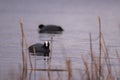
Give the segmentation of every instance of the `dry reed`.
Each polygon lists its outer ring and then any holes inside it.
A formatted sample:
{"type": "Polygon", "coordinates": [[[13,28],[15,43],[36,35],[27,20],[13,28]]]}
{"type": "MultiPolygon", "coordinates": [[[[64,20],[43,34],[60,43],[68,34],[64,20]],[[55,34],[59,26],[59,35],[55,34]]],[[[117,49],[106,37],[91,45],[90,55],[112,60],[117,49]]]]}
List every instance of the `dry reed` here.
{"type": "Polygon", "coordinates": [[[87,62],[84,58],[82,54],[81,57],[82,58],[85,69],[85,71],[86,77],[85,75],[86,79],[86,80],[90,80],[90,77],[89,66],[87,62]]]}
{"type": "MultiPolygon", "coordinates": [[[[32,66],[31,56],[30,55],[28,50],[28,43],[25,35],[25,32],[24,32],[24,26],[23,26],[23,23],[22,20],[20,19],[19,23],[20,23],[21,33],[22,34],[22,42],[21,42],[21,46],[22,46],[22,61],[23,61],[23,65],[26,65],[24,64],[24,58],[27,58],[27,54],[29,58],[30,66],[32,68],[34,67],[32,66]],[[26,51],[24,51],[24,44],[25,44],[26,51]],[[26,57],[25,57],[25,52],[28,53],[26,54],[26,57]]],[[[27,59],[26,60],[27,60],[27,59]]]]}
{"type": "MultiPolygon", "coordinates": [[[[20,24],[22,36],[21,44],[22,50],[22,59],[23,65],[22,69],[23,67],[22,71],[23,69],[22,74],[22,78],[21,76],[22,80],[27,80],[27,57],[24,51],[24,40],[25,36],[23,28],[23,24],[21,20],[20,23],[20,24]]],[[[27,44],[26,43],[26,45],[27,45],[27,44]]]]}
{"type": "Polygon", "coordinates": [[[66,58],[66,65],[68,73],[68,80],[72,80],[73,78],[72,73],[72,69],[71,60],[69,59],[67,60],[66,58]]]}
{"type": "Polygon", "coordinates": [[[101,44],[101,32],[102,34],[101,29],[101,20],[100,16],[98,16],[99,28],[99,80],[100,80],[101,72],[101,54],[102,56],[101,51],[102,53],[101,47],[102,49],[101,44]]]}

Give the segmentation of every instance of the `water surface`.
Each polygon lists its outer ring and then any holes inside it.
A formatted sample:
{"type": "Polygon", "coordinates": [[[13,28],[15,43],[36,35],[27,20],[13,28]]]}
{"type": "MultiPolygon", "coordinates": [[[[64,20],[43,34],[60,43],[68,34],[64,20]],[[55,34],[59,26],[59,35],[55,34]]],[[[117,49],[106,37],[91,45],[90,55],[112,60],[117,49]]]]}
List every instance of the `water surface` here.
{"type": "MultiPolygon", "coordinates": [[[[20,0],[22,1],[16,0],[1,0],[0,3],[0,55],[0,76],[2,80],[5,79],[4,74],[8,74],[7,70],[8,71],[12,70],[13,65],[15,69],[18,70],[18,66],[22,63],[21,60],[21,34],[19,22],[19,19],[23,19],[22,20],[24,24],[24,32],[25,30],[27,40],[29,45],[40,42],[41,43],[42,43],[46,40],[50,40],[52,35],[53,37],[52,58],[52,66],[55,67],[65,67],[64,57],[63,54],[64,54],[71,59],[73,66],[74,64],[73,68],[78,68],[82,65],[80,63],[82,62],[81,58],[81,54],[87,55],[84,57],[88,57],[89,51],[89,34],[91,31],[93,42],[93,49],[96,54],[98,54],[99,50],[98,41],[98,16],[101,16],[102,30],[106,44],[106,46],[110,49],[111,57],[115,57],[115,54],[111,52],[115,50],[120,50],[120,10],[119,5],[120,1],[118,0],[83,0],[69,0],[71,1],[65,0],[58,0],[60,1],[53,0],[49,1],[49,0],[44,1],[40,0],[33,0],[35,1],[29,0],[20,0]],[[54,35],[50,34],[39,34],[37,31],[38,25],[42,23],[43,24],[53,24],[63,26],[64,30],[63,34],[54,35]]],[[[42,61],[41,57],[38,57],[38,61],[42,62],[39,64],[44,64],[42,61]]],[[[14,74],[18,73],[17,70],[14,74]]]]}

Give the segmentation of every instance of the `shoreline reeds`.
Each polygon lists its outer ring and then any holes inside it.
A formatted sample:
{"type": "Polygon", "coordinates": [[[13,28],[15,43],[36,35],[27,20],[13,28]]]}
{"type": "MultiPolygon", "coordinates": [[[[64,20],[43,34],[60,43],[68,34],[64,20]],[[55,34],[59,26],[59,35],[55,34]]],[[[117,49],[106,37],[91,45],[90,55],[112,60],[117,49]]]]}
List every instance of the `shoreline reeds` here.
{"type": "MultiPolygon", "coordinates": [[[[99,53],[97,54],[96,55],[93,51],[92,35],[93,34],[89,33],[89,45],[90,50],[89,55],[90,61],[86,60],[84,56],[85,55],[81,55],[81,59],[83,63],[84,69],[84,71],[81,71],[79,68],[80,72],[80,80],[116,80],[116,76],[115,78],[114,73],[113,71],[117,69],[113,68],[112,69],[111,63],[111,59],[110,59],[108,50],[105,42],[104,37],[102,33],[101,26],[101,18],[102,17],[98,16],[98,20],[99,34],[98,33],[99,39],[98,38],[99,53]],[[96,57],[97,55],[97,59],[95,59],[96,57]]],[[[52,74],[52,72],[56,72],[57,75],[59,79],[57,80],[64,80],[61,77],[60,72],[66,72],[67,76],[67,79],[70,80],[74,80],[73,70],[75,70],[72,67],[72,63],[70,59],[70,58],[67,57],[66,53],[62,53],[65,60],[66,68],[64,69],[58,68],[54,68],[54,70],[51,66],[52,54],[53,41],[53,37],[52,36],[50,42],[51,40],[50,55],[49,60],[48,60],[44,62],[48,64],[46,65],[45,63],[45,68],[37,68],[37,64],[36,57],[35,55],[34,61],[34,65],[33,67],[32,60],[30,54],[28,50],[28,46],[27,40],[25,36],[25,33],[23,28],[24,26],[23,27],[23,23],[20,19],[20,23],[21,33],[21,46],[23,67],[23,71],[20,73],[23,75],[17,75],[20,77],[19,80],[29,80],[27,79],[28,75],[27,77],[28,70],[30,70],[32,72],[30,73],[31,75],[33,70],[34,72],[34,79],[36,80],[36,75],[37,77],[36,73],[37,75],[36,71],[46,71],[47,75],[47,79],[50,80],[52,80],[53,79],[52,74]],[[27,62],[29,62],[26,60],[29,60],[30,66],[30,68],[28,68],[27,62]],[[24,51],[24,47],[25,49],[26,47],[27,51],[24,51]]],[[[120,56],[117,50],[116,51],[115,53],[118,59],[119,65],[120,63],[120,56]]],[[[35,53],[35,48],[34,50],[34,55],[35,53]]],[[[119,69],[119,73],[120,75],[120,71],[119,69]]],[[[63,45],[62,43],[61,45],[63,45]]],[[[116,74],[118,74],[117,72],[116,74]]],[[[44,78],[43,80],[45,80],[44,78]]]]}

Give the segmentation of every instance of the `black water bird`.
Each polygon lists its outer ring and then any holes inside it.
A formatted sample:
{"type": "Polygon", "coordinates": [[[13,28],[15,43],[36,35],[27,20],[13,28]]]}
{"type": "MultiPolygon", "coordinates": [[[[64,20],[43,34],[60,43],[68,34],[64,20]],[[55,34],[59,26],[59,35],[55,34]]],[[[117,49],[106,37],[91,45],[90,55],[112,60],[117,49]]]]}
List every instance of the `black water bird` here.
{"type": "Polygon", "coordinates": [[[28,48],[30,53],[32,53],[32,55],[43,56],[49,56],[50,51],[49,47],[50,45],[49,41],[45,41],[44,44],[38,43],[32,45],[28,48]]]}
{"type": "Polygon", "coordinates": [[[53,34],[62,33],[64,31],[62,27],[57,25],[45,25],[41,24],[37,27],[39,28],[39,33],[55,33],[53,34]]]}

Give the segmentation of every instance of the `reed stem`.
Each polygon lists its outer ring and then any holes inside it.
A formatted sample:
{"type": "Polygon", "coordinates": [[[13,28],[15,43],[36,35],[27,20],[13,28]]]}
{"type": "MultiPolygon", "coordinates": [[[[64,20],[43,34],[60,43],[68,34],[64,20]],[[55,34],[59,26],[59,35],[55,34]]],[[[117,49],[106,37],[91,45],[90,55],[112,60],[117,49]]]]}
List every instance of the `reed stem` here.
{"type": "Polygon", "coordinates": [[[90,51],[91,61],[91,65],[90,63],[91,67],[91,79],[94,80],[93,77],[94,77],[93,70],[93,62],[94,60],[92,48],[92,40],[91,33],[89,33],[90,41],[90,51]]]}
{"type": "Polygon", "coordinates": [[[24,69],[25,64],[25,60],[24,47],[24,33],[23,28],[23,24],[20,20],[20,23],[21,32],[22,36],[21,34],[22,38],[21,42],[22,52],[22,57],[23,67],[24,69]]]}
{"type": "Polygon", "coordinates": [[[101,19],[99,15],[98,17],[99,29],[99,80],[101,79],[101,54],[102,50],[100,49],[102,49],[101,42],[101,19]]]}
{"type": "Polygon", "coordinates": [[[24,34],[23,25],[22,21],[20,21],[20,25],[22,36],[21,44],[22,50],[22,60],[23,66],[22,79],[26,79],[25,80],[27,79],[27,56],[25,56],[24,49],[24,34]]]}
{"type": "MultiPolygon", "coordinates": [[[[30,64],[30,67],[33,68],[32,65],[32,63],[29,51],[28,50],[28,45],[26,37],[24,31],[23,26],[24,28],[22,20],[20,18],[20,22],[19,20],[21,30],[22,36],[22,40],[21,44],[22,48],[22,60],[24,65],[24,58],[23,58],[25,54],[23,48],[24,50],[24,42],[27,50],[26,51],[26,53],[28,53],[29,60],[30,64]]],[[[26,60],[27,60],[27,59],[26,58],[26,60]]]]}

